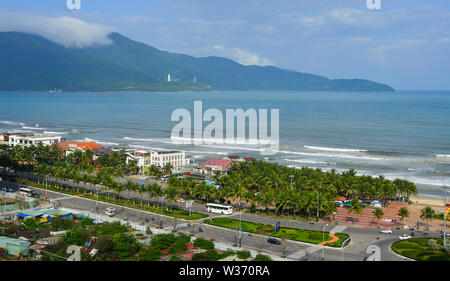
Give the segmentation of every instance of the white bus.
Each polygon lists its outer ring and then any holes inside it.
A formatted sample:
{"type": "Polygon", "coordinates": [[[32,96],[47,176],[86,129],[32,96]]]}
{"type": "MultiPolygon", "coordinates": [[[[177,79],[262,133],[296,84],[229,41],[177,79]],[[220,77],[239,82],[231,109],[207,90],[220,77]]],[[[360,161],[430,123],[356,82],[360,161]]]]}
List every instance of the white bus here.
{"type": "Polygon", "coordinates": [[[206,203],[206,208],[207,212],[222,214],[226,214],[228,215],[232,214],[233,210],[232,206],[228,206],[219,204],[208,203],[207,205],[206,203]]]}
{"type": "Polygon", "coordinates": [[[21,187],[19,190],[19,192],[20,194],[25,196],[30,197],[32,196],[32,190],[28,188],[21,187]]]}

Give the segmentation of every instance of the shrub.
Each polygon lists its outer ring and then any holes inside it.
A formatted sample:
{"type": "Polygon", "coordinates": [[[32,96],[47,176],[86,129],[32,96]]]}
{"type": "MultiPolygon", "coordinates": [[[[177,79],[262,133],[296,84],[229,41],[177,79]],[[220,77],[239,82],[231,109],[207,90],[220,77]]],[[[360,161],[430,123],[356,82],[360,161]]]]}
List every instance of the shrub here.
{"type": "Polygon", "coordinates": [[[168,261],[182,261],[182,259],[177,256],[171,256],[170,260],[168,261]]]}
{"type": "Polygon", "coordinates": [[[79,227],[70,231],[65,234],[64,239],[69,245],[74,245],[83,246],[90,240],[91,236],[88,230],[87,230],[83,228],[79,227]]]}
{"type": "Polygon", "coordinates": [[[214,259],[206,252],[202,252],[204,253],[198,253],[193,255],[192,260],[193,261],[214,261],[214,259]]]}
{"type": "Polygon", "coordinates": [[[170,233],[171,234],[161,234],[155,235],[151,241],[151,246],[159,250],[166,249],[167,249],[176,241],[176,237],[174,234],[170,233]]]}
{"type": "Polygon", "coordinates": [[[97,242],[96,247],[99,251],[99,253],[103,254],[107,254],[112,252],[114,248],[114,243],[111,237],[109,236],[103,236],[99,238],[97,242]]]}
{"type": "Polygon", "coordinates": [[[188,249],[187,248],[185,240],[181,239],[177,239],[169,248],[169,252],[170,254],[174,254],[184,252],[188,249]]]}
{"type": "Polygon", "coordinates": [[[245,250],[237,252],[237,257],[241,259],[247,259],[251,257],[251,255],[249,251],[248,250],[245,250]]]}
{"type": "Polygon", "coordinates": [[[193,245],[202,249],[208,250],[209,249],[213,249],[214,247],[214,243],[211,241],[202,238],[198,238],[194,241],[193,245]]]}
{"type": "Polygon", "coordinates": [[[427,242],[429,242],[429,247],[432,251],[436,251],[440,249],[440,246],[436,240],[432,239],[431,239],[427,242]]]}
{"type": "Polygon", "coordinates": [[[190,242],[191,238],[190,236],[183,233],[179,233],[176,238],[178,242],[178,240],[180,240],[184,242],[185,244],[190,242]]]}
{"type": "Polygon", "coordinates": [[[112,235],[118,233],[124,233],[128,230],[126,226],[120,224],[120,222],[114,222],[112,223],[105,223],[101,225],[98,225],[99,234],[108,235],[112,235]]]}
{"type": "Polygon", "coordinates": [[[159,249],[152,247],[149,248],[144,250],[139,253],[139,260],[142,261],[159,261],[160,259],[161,253],[159,249]]]}
{"type": "Polygon", "coordinates": [[[38,227],[38,225],[35,219],[33,218],[28,218],[24,221],[26,228],[26,230],[36,230],[38,227]]]}
{"type": "Polygon", "coordinates": [[[59,230],[68,230],[73,228],[74,226],[74,222],[69,219],[65,218],[55,217],[51,219],[51,227],[59,230]]]}
{"type": "Polygon", "coordinates": [[[268,256],[260,254],[259,254],[252,260],[255,261],[272,261],[272,259],[268,256]]]}
{"type": "Polygon", "coordinates": [[[85,219],[81,220],[81,225],[84,226],[93,225],[93,220],[88,218],[89,219],[85,219]]]}

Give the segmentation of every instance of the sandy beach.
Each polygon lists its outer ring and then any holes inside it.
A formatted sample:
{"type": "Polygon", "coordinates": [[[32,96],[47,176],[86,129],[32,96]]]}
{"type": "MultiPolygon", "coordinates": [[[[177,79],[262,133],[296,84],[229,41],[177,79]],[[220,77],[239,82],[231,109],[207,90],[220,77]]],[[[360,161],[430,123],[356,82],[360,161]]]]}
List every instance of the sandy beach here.
{"type": "MultiPolygon", "coordinates": [[[[421,209],[426,206],[430,206],[440,213],[442,213],[443,212],[444,200],[443,198],[438,198],[419,196],[412,196],[411,199],[414,205],[415,205],[421,209]]],[[[447,199],[447,203],[450,203],[449,199],[447,199]]]]}

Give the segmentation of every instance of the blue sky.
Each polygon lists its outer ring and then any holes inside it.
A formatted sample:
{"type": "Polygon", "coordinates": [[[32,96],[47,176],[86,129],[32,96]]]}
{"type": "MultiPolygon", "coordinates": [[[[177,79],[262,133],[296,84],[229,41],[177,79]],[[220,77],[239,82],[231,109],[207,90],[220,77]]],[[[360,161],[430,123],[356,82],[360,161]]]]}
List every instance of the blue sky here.
{"type": "Polygon", "coordinates": [[[82,10],[66,10],[65,0],[2,0],[0,4],[0,31],[12,30],[32,32],[55,37],[55,29],[70,25],[76,26],[77,30],[65,28],[68,39],[74,31],[83,41],[76,46],[85,46],[96,40],[111,30],[117,31],[135,40],[144,42],[160,49],[198,56],[225,56],[244,64],[273,65],[283,68],[323,75],[332,78],[363,78],[386,83],[397,89],[438,90],[450,90],[450,0],[381,0],[381,10],[368,10],[365,0],[244,0],[127,0],[81,0],[82,10]],[[61,17],[65,17],[62,23],[57,22],[61,17]]]}

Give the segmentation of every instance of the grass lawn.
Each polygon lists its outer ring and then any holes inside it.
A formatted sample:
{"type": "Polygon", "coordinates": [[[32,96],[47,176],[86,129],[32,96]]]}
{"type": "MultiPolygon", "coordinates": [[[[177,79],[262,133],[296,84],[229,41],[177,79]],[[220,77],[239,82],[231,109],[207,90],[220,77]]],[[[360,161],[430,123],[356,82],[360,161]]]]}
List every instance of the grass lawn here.
{"type": "MultiPolygon", "coordinates": [[[[429,247],[428,238],[412,238],[410,239],[397,241],[392,245],[392,249],[397,253],[401,255],[415,260],[424,261],[450,261],[450,255],[445,251],[441,250],[432,251],[429,247]]],[[[437,238],[433,240],[437,241],[439,245],[443,245],[443,238],[437,238]]]]}
{"type": "MultiPolygon", "coordinates": [[[[291,228],[281,227],[279,232],[273,234],[273,226],[264,224],[245,221],[242,221],[242,228],[247,232],[264,235],[269,235],[272,237],[283,238],[283,236],[287,239],[303,242],[314,244],[320,244],[323,240],[323,235],[322,231],[299,229],[295,229],[291,228]]],[[[204,223],[227,228],[239,228],[239,220],[228,218],[215,218],[211,220],[205,220],[204,223]]],[[[333,243],[327,244],[325,246],[336,247],[341,247],[342,243],[350,236],[344,233],[336,233],[335,235],[341,239],[333,243]]],[[[329,236],[329,232],[325,232],[325,241],[331,239],[329,236]]]]}

